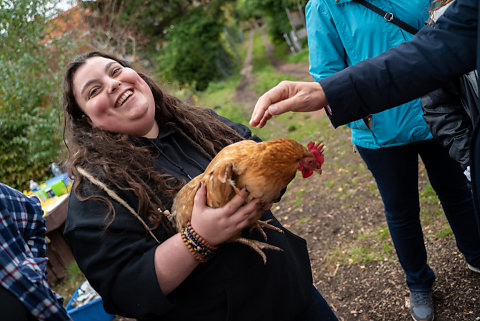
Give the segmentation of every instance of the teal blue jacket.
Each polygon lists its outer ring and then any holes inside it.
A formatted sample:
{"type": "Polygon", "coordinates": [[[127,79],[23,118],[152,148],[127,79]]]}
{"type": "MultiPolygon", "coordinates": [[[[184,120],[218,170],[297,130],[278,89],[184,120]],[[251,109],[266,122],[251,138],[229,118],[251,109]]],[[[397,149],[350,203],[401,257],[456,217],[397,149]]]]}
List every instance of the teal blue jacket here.
{"type": "MultiPolygon", "coordinates": [[[[384,19],[379,15],[352,0],[310,0],[306,7],[307,32],[308,36],[310,73],[316,82],[323,79],[349,66],[372,57],[413,38],[411,34],[384,19]]],[[[361,147],[374,149],[402,145],[433,138],[422,116],[422,110],[419,98],[405,104],[372,115],[371,128],[368,128],[363,118],[346,125],[352,129],[352,143],[361,147]]],[[[395,1],[383,0],[368,0],[385,11],[393,13],[399,19],[419,29],[424,26],[429,14],[430,0],[399,0],[395,1]]],[[[387,74],[389,69],[384,69],[387,74]]]]}

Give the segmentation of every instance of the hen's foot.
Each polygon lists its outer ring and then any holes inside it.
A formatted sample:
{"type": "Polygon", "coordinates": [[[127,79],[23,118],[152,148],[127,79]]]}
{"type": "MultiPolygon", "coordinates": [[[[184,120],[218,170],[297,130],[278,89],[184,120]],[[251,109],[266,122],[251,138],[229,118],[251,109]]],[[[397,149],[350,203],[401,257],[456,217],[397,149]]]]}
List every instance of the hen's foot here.
{"type": "Polygon", "coordinates": [[[263,229],[264,228],[268,228],[274,230],[278,232],[283,233],[283,230],[273,225],[269,224],[272,220],[273,219],[269,219],[265,221],[258,220],[252,225],[249,231],[250,233],[254,230],[252,229],[256,229],[261,233],[265,240],[267,240],[267,236],[263,229]]]}
{"type": "Polygon", "coordinates": [[[239,238],[234,241],[235,242],[236,242],[244,244],[250,247],[255,251],[262,257],[264,264],[266,264],[267,260],[265,253],[262,250],[267,249],[279,251],[283,251],[284,250],[280,248],[260,241],[243,238],[239,238]]]}

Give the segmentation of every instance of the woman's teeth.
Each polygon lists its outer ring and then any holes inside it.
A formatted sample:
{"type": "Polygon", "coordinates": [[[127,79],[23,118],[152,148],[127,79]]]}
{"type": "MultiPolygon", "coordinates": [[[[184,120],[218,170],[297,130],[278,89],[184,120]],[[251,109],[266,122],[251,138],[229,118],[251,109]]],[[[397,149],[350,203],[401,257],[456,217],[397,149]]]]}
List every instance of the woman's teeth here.
{"type": "Polygon", "coordinates": [[[133,94],[133,91],[129,90],[127,91],[119,98],[117,102],[116,107],[120,107],[128,98],[129,97],[133,94]]]}

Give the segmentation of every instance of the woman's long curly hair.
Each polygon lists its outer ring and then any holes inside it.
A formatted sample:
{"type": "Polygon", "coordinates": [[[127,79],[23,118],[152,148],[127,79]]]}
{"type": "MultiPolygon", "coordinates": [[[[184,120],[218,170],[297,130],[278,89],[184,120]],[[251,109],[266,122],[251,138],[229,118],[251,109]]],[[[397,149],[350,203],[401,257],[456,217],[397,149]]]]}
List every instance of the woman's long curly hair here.
{"type": "MultiPolygon", "coordinates": [[[[98,193],[86,192],[80,187],[83,178],[76,167],[80,167],[114,190],[128,191],[134,194],[138,201],[137,213],[148,218],[152,229],[162,226],[170,233],[174,232],[162,211],[171,207],[171,202],[184,183],[172,175],[161,173],[154,169],[154,159],[156,152],[149,144],[142,143],[140,138],[124,134],[106,131],[92,126],[87,116],[78,105],[73,92],[73,78],[77,70],[91,57],[102,57],[114,60],[123,66],[131,68],[128,62],[101,52],[90,52],[76,57],[67,67],[64,76],[63,100],[64,116],[64,139],[68,152],[68,158],[65,164],[70,177],[74,180],[73,191],[80,200],[98,199],[109,207],[105,217],[107,227],[115,220],[115,211],[110,199],[98,193]]],[[[243,138],[235,131],[214,117],[210,111],[187,105],[177,98],[166,93],[148,76],[139,72],[140,77],[146,82],[152,91],[155,102],[155,118],[159,126],[171,126],[186,137],[203,153],[212,158],[224,147],[243,138]]]]}
{"type": "MultiPolygon", "coordinates": [[[[430,16],[431,17],[432,17],[435,11],[455,0],[433,0],[431,3],[429,12],[430,16]]],[[[432,20],[428,23],[431,25],[432,24],[432,20]]]]}

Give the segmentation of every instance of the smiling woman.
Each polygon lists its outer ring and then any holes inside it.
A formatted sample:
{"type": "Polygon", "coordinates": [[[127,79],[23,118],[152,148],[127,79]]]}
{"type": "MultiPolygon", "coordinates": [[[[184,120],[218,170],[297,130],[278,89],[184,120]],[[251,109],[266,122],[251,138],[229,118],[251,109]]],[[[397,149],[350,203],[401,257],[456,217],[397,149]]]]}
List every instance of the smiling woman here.
{"type": "Polygon", "coordinates": [[[190,222],[184,230],[176,230],[171,223],[169,212],[176,194],[186,182],[202,173],[216,154],[226,146],[244,139],[260,140],[246,127],[219,116],[210,110],[193,107],[162,91],[151,78],[134,70],[125,62],[101,53],[93,52],[76,58],[67,68],[64,81],[65,130],[70,154],[67,164],[69,175],[74,179],[64,234],[83,273],[102,298],[107,312],[141,320],[191,320],[192,316],[202,320],[249,320],[253,318],[266,321],[337,320],[324,299],[312,285],[311,269],[305,241],[282,227],[269,210],[262,212],[262,221],[268,220],[279,230],[266,230],[268,244],[285,250],[281,252],[270,253],[266,264],[248,247],[226,241],[243,232],[251,239],[264,241],[261,232],[249,233],[245,228],[261,207],[259,199],[246,202],[248,192],[244,189],[223,207],[211,208],[206,205],[206,188],[202,185],[196,194],[190,222]]]}
{"type": "Polygon", "coordinates": [[[76,72],[73,78],[73,90],[75,98],[80,108],[86,115],[93,126],[109,131],[151,138],[155,138],[158,134],[158,126],[154,120],[155,110],[155,104],[152,92],[145,81],[132,69],[124,67],[116,61],[105,57],[92,57],[85,62],[76,72]]]}

